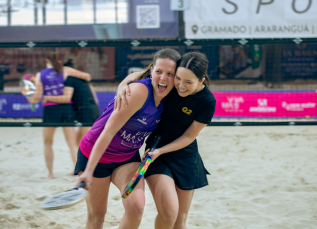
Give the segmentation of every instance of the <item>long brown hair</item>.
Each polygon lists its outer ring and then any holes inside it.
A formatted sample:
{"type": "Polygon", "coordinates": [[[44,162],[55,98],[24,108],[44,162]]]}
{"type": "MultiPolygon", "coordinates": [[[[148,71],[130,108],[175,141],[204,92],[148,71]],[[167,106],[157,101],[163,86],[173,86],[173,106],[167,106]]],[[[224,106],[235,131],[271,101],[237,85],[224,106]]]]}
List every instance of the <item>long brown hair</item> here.
{"type": "Polygon", "coordinates": [[[62,66],[63,66],[60,60],[59,61],[59,57],[58,53],[54,52],[51,52],[47,57],[48,61],[49,59],[52,64],[55,71],[59,74],[62,72],[62,66]]]}
{"type": "MultiPolygon", "coordinates": [[[[173,61],[177,64],[181,58],[181,55],[176,50],[168,48],[160,50],[154,54],[153,61],[143,72],[141,76],[138,79],[138,80],[146,78],[151,76],[151,69],[154,65],[155,66],[157,58],[158,59],[169,59],[173,61]]],[[[177,66],[176,67],[177,69],[177,66]]],[[[176,69],[175,70],[176,72],[176,69]]]]}

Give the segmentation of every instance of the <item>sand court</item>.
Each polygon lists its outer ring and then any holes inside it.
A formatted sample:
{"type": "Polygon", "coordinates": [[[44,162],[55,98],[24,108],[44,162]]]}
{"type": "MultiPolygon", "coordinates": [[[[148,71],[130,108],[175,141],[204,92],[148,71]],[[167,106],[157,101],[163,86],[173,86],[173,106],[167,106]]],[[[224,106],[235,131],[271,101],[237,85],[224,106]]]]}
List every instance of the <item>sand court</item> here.
{"type": "MultiPolygon", "coordinates": [[[[187,228],[192,229],[204,228],[208,229],[213,228],[232,229],[236,228],[304,229],[317,229],[317,126],[287,126],[243,127],[206,127],[198,137],[199,149],[207,170],[212,174],[208,176],[209,186],[196,190],[188,218],[187,228]]],[[[42,128],[14,128],[0,128],[0,228],[4,229],[23,228],[50,228],[54,229],[65,228],[85,229],[86,215],[86,207],[84,202],[70,208],[52,211],[40,210],[39,203],[50,195],[69,189],[74,186],[76,178],[67,174],[72,170],[71,158],[61,128],[56,129],[53,148],[55,152],[54,169],[55,179],[51,180],[46,179],[47,175],[43,153],[42,128]]],[[[119,191],[112,185],[110,189],[108,210],[103,228],[117,228],[123,213],[123,208],[119,191]]],[[[146,185],[146,206],[140,229],[146,229],[153,228],[156,211],[155,204],[148,188],[146,185]]]]}

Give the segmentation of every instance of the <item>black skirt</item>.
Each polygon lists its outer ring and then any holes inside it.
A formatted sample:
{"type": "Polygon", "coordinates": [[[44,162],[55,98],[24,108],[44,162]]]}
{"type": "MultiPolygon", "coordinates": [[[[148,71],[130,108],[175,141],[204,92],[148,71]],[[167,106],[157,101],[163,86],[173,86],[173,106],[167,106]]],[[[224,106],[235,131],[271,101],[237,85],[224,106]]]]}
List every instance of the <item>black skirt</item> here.
{"type": "Polygon", "coordinates": [[[145,179],[146,178],[152,175],[159,174],[164,174],[170,176],[174,181],[177,187],[183,190],[191,190],[201,188],[208,185],[207,175],[209,172],[205,168],[202,160],[198,152],[196,153],[186,154],[186,152],[182,155],[180,154],[181,150],[177,151],[177,155],[174,154],[174,152],[167,153],[160,156],[152,163],[150,165],[145,175],[145,179]]]}

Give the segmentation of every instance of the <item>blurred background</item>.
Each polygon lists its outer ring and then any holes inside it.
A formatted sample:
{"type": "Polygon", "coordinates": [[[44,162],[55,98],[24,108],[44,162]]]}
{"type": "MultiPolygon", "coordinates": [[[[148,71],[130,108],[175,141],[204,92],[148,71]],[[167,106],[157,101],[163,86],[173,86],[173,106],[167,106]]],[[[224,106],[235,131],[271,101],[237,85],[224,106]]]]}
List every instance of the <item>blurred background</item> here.
{"type": "Polygon", "coordinates": [[[315,124],[317,120],[317,24],[317,1],[297,1],[285,0],[264,2],[260,1],[174,0],[0,0],[0,125],[6,126],[37,122],[41,123],[42,111],[42,103],[35,104],[36,111],[32,111],[31,106],[20,92],[19,81],[23,75],[36,73],[45,68],[45,56],[51,51],[58,52],[63,63],[72,63],[74,68],[91,74],[92,82],[99,100],[99,108],[101,112],[114,97],[118,84],[130,73],[143,70],[151,61],[155,52],[166,47],[178,50],[181,54],[196,50],[206,54],[209,60],[208,74],[212,81],[210,87],[217,100],[216,112],[211,125],[238,125],[243,122],[248,122],[254,125],[281,123],[290,124],[298,123],[315,124]]]}

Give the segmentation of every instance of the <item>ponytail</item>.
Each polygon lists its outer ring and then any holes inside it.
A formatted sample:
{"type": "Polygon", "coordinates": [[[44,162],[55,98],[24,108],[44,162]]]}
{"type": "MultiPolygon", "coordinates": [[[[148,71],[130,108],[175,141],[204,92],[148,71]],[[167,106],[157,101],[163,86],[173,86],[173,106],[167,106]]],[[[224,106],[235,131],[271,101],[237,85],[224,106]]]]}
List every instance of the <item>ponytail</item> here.
{"type": "Polygon", "coordinates": [[[52,52],[48,55],[47,59],[49,59],[50,60],[52,65],[53,65],[54,70],[59,74],[62,72],[62,64],[60,60],[59,59],[58,53],[54,52],[52,52]]]}
{"type": "Polygon", "coordinates": [[[144,79],[150,77],[151,75],[151,68],[153,67],[153,63],[152,63],[142,72],[141,76],[139,76],[138,80],[144,79]]]}
{"type": "Polygon", "coordinates": [[[207,74],[206,74],[204,78],[205,78],[205,81],[203,83],[204,85],[209,86],[209,85],[211,81],[211,80],[207,74]]]}

